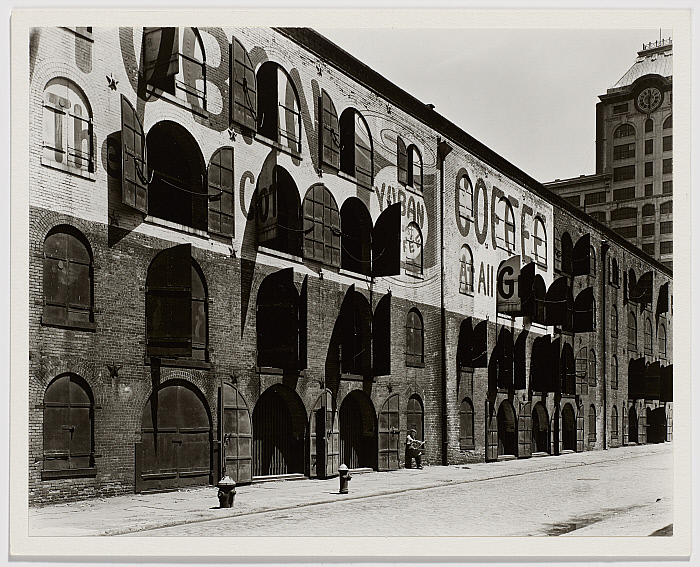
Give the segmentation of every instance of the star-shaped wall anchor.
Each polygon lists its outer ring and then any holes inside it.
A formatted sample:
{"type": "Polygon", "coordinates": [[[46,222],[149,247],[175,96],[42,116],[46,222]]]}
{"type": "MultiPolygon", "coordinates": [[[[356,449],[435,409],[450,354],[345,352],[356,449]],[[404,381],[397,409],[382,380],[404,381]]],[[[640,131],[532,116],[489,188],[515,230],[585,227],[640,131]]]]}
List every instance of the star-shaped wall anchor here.
{"type": "Polygon", "coordinates": [[[121,368],[121,365],[117,365],[113,362],[112,366],[108,364],[106,365],[109,371],[112,378],[118,377],[120,368],[121,368]]]}
{"type": "Polygon", "coordinates": [[[228,128],[228,132],[230,139],[230,140],[235,141],[236,137],[236,133],[234,129],[230,127],[228,128]]]}
{"type": "Polygon", "coordinates": [[[112,89],[112,90],[116,90],[117,88],[118,81],[114,79],[112,73],[110,73],[110,75],[105,77],[107,78],[108,83],[108,87],[112,89]]]}

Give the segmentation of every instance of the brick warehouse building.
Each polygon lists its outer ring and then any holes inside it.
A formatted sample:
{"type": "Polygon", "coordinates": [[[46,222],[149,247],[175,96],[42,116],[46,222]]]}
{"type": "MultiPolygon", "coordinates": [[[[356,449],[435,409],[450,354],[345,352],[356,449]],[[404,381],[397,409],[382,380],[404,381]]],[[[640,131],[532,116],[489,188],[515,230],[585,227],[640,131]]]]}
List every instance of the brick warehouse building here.
{"type": "Polygon", "coordinates": [[[546,189],[482,144],[312,30],[253,28],[36,28],[30,37],[30,407],[29,486],[31,503],[214,483],[224,471],[241,484],[265,476],[333,476],[342,461],[352,469],[393,470],[402,465],[405,432],[413,427],[426,442],[426,461],[438,464],[500,460],[672,440],[672,272],[546,189]]]}

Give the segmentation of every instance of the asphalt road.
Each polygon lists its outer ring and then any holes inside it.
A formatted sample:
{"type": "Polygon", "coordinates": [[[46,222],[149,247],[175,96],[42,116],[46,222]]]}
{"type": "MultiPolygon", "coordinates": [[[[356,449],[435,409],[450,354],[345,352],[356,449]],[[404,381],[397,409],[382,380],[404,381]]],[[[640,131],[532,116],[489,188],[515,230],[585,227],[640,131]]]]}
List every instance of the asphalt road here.
{"type": "MultiPolygon", "coordinates": [[[[527,471],[511,476],[447,485],[457,479],[461,469],[454,468],[454,478],[444,480],[445,486],[418,489],[392,494],[295,507],[286,509],[248,514],[132,533],[131,536],[443,536],[610,535],[662,535],[672,533],[673,509],[673,477],[671,452],[666,450],[656,453],[616,459],[613,450],[605,461],[555,470],[527,471]]],[[[508,466],[500,463],[491,466],[508,466]]]]}

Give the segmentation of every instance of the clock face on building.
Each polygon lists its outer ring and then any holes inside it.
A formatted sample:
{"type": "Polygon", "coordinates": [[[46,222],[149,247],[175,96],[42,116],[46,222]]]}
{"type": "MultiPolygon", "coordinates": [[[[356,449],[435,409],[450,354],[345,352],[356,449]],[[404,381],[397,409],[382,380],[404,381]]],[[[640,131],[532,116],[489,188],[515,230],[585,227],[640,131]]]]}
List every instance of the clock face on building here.
{"type": "Polygon", "coordinates": [[[637,106],[640,112],[648,113],[653,111],[660,106],[662,99],[662,93],[658,88],[652,87],[647,87],[640,92],[636,100],[637,106]]]}

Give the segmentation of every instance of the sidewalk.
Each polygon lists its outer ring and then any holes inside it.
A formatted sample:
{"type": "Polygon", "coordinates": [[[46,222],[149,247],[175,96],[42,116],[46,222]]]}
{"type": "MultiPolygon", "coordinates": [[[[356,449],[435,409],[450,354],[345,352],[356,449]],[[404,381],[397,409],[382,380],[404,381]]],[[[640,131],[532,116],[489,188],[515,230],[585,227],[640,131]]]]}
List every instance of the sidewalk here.
{"type": "Polygon", "coordinates": [[[466,483],[638,457],[672,450],[672,444],[663,444],[619,448],[606,451],[597,451],[492,463],[425,467],[423,470],[405,469],[389,472],[371,472],[354,475],[349,484],[349,494],[339,495],[339,478],[265,482],[238,487],[233,509],[219,509],[216,487],[210,486],[156,494],[133,494],[108,498],[30,508],[29,513],[29,536],[87,536],[124,534],[157,528],[263,512],[282,510],[343,500],[358,499],[454,484],[466,483]]]}

